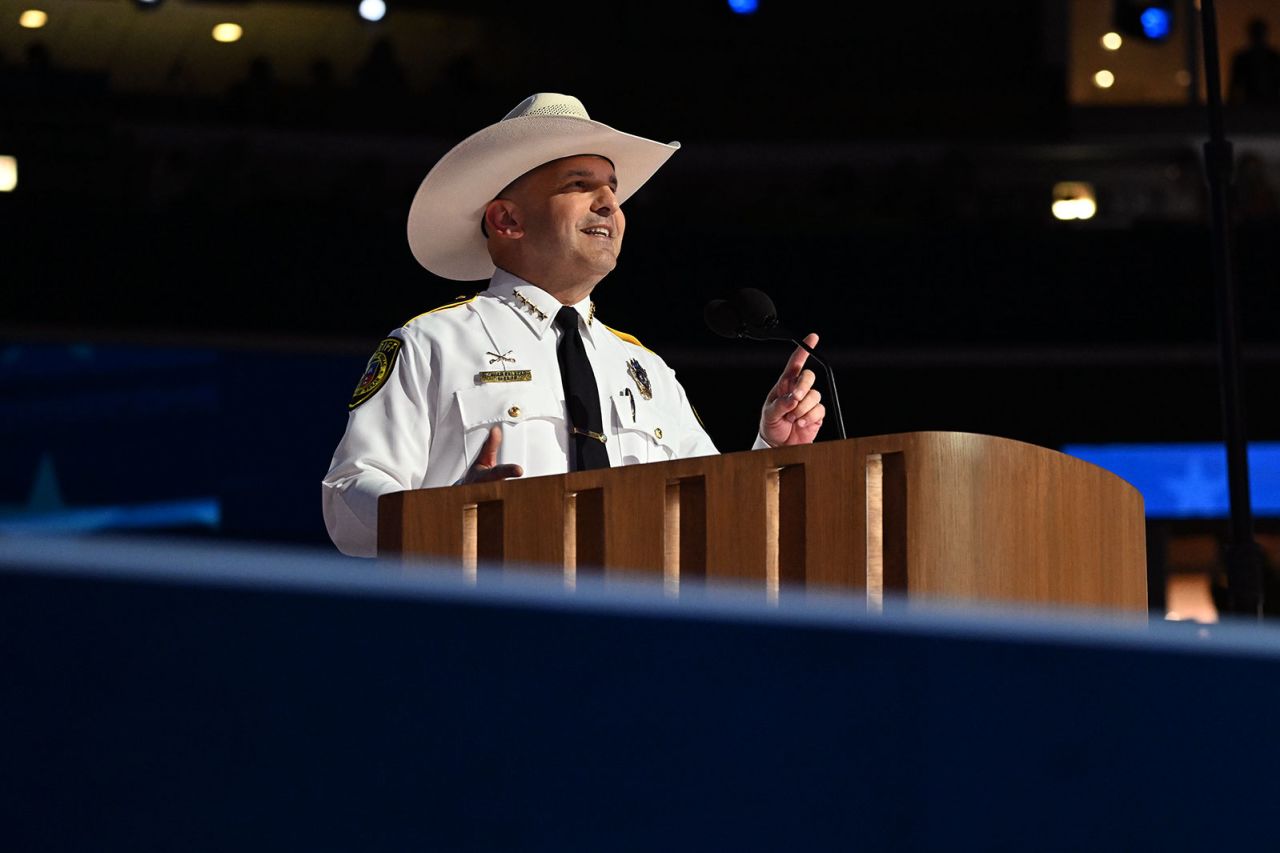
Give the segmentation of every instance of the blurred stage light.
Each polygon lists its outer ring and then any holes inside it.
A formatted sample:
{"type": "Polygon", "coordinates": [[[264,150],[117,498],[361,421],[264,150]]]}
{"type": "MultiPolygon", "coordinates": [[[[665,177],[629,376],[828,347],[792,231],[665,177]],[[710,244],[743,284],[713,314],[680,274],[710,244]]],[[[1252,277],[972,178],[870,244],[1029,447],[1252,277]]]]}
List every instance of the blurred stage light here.
{"type": "Polygon", "coordinates": [[[1054,184],[1053,191],[1052,214],[1056,219],[1065,221],[1090,219],[1096,214],[1097,208],[1094,187],[1090,184],[1085,182],[1071,181],[1054,184]]]}
{"type": "Polygon", "coordinates": [[[243,30],[238,24],[232,23],[220,23],[215,26],[212,31],[212,36],[214,40],[222,43],[232,43],[237,41],[243,36],[243,30]]]}
{"type": "Polygon", "coordinates": [[[1113,0],[1114,26],[1117,33],[1147,42],[1162,42],[1167,40],[1172,33],[1175,23],[1175,0],[1113,0]]]}
{"type": "Polygon", "coordinates": [[[1108,32],[1101,37],[1101,43],[1104,48],[1111,51],[1119,50],[1123,43],[1123,39],[1117,32],[1108,32]]]}
{"type": "Polygon", "coordinates": [[[13,192],[17,186],[18,176],[17,161],[15,157],[7,155],[0,155],[0,192],[13,192]]]}
{"type": "Polygon", "coordinates": [[[1184,68],[1175,73],[1175,80],[1180,87],[1188,87],[1191,85],[1192,79],[1190,72],[1184,68]]]}
{"type": "Polygon", "coordinates": [[[1055,218],[1062,221],[1079,220],[1086,220],[1092,218],[1096,213],[1096,203],[1087,199],[1079,199],[1067,200],[1054,201],[1051,209],[1055,218]]]}
{"type": "Polygon", "coordinates": [[[1094,85],[1100,88],[1107,89],[1112,87],[1115,82],[1115,76],[1111,71],[1104,69],[1097,71],[1093,77],[1094,85]]]}
{"type": "Polygon", "coordinates": [[[361,18],[367,21],[374,22],[378,22],[384,18],[387,10],[386,3],[382,0],[361,0],[358,7],[358,12],[361,18]]]}
{"type": "Polygon", "coordinates": [[[1172,16],[1169,10],[1154,6],[1146,9],[1140,14],[1140,21],[1144,34],[1152,40],[1162,40],[1168,37],[1171,30],[1172,16]]]}
{"type": "Polygon", "coordinates": [[[747,15],[755,13],[758,9],[758,0],[728,0],[728,4],[732,11],[740,15],[747,15]]]}
{"type": "Polygon", "coordinates": [[[22,12],[19,18],[19,23],[21,27],[31,29],[39,29],[46,25],[49,16],[44,11],[36,9],[29,9],[22,12]]]}
{"type": "Polygon", "coordinates": [[[151,10],[159,7],[164,0],[134,0],[135,4],[139,9],[146,10],[151,10]]]}

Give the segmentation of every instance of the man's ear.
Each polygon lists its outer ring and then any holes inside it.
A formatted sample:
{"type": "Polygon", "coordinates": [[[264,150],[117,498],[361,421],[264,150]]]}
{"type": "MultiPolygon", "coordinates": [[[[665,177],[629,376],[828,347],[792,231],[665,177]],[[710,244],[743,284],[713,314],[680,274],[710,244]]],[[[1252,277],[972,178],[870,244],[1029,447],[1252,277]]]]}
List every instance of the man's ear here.
{"type": "Polygon", "coordinates": [[[491,236],[513,239],[518,239],[523,236],[522,216],[518,206],[515,202],[505,199],[495,199],[488,204],[485,210],[484,220],[487,232],[491,236]]]}

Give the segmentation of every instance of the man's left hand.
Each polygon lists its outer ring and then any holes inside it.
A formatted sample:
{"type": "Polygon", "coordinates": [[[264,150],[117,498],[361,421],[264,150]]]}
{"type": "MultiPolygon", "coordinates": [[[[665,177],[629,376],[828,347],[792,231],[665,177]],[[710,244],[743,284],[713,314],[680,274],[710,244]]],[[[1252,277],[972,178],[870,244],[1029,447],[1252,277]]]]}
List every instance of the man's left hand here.
{"type": "MultiPolygon", "coordinates": [[[[821,394],[812,387],[816,377],[812,370],[804,369],[809,353],[799,346],[791,356],[781,376],[769,393],[763,406],[760,424],[760,436],[772,447],[812,443],[825,417],[825,409],[820,400],[821,394]]],[[[819,339],[817,334],[811,333],[803,341],[810,347],[816,347],[819,339]]]]}

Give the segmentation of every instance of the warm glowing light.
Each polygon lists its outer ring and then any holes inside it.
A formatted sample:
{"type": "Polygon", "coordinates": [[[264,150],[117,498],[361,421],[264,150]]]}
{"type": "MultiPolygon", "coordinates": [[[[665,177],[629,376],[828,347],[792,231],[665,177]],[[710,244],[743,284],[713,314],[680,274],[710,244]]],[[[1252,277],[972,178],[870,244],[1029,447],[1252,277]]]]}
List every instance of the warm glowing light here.
{"type": "Polygon", "coordinates": [[[212,35],[215,41],[222,43],[232,43],[237,41],[242,37],[243,33],[242,27],[234,23],[220,23],[213,28],[212,35]]]}
{"type": "Polygon", "coordinates": [[[29,9],[22,12],[19,18],[19,23],[21,27],[31,29],[39,29],[46,25],[49,16],[44,11],[36,9],[29,9]]]}
{"type": "Polygon", "coordinates": [[[387,10],[386,3],[382,0],[361,0],[358,6],[358,12],[361,18],[367,21],[374,22],[382,20],[385,15],[387,10]]]}
{"type": "Polygon", "coordinates": [[[1056,219],[1065,221],[1072,220],[1086,220],[1092,218],[1096,212],[1096,203],[1088,199],[1065,199],[1052,202],[1052,214],[1056,219]]]}
{"type": "Polygon", "coordinates": [[[1115,75],[1109,70],[1104,69],[1095,73],[1093,80],[1095,86],[1105,89],[1110,88],[1115,84],[1115,75]]]}
{"type": "Polygon", "coordinates": [[[1072,181],[1054,184],[1053,191],[1052,215],[1059,220],[1086,220],[1092,218],[1097,212],[1094,187],[1089,183],[1072,181]]]}
{"type": "Polygon", "coordinates": [[[1185,69],[1183,69],[1176,72],[1175,78],[1178,85],[1185,88],[1191,85],[1192,80],[1190,72],[1185,69]]]}
{"type": "Polygon", "coordinates": [[[1101,43],[1104,48],[1111,51],[1119,50],[1123,43],[1123,39],[1117,32],[1108,32],[1101,37],[1101,43]]]}
{"type": "Polygon", "coordinates": [[[0,155],[0,192],[11,192],[16,188],[18,179],[17,162],[16,157],[5,155],[0,155]]]}

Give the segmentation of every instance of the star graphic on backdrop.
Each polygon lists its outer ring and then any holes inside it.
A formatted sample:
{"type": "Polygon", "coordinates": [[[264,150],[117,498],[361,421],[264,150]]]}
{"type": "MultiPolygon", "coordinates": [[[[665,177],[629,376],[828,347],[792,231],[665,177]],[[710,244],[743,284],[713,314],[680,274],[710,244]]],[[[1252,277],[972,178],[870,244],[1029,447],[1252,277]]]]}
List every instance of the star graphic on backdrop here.
{"type": "Polygon", "coordinates": [[[1163,478],[1163,485],[1173,496],[1177,511],[1193,515],[1211,515],[1221,511],[1226,502],[1227,485],[1223,474],[1219,472],[1211,474],[1207,471],[1203,458],[1199,455],[1191,455],[1187,460],[1186,466],[1180,476],[1163,478]]]}
{"type": "Polygon", "coordinates": [[[11,517],[15,515],[36,514],[56,512],[67,508],[63,498],[51,454],[47,452],[41,454],[26,503],[0,504],[0,517],[11,517]]]}
{"type": "Polygon", "coordinates": [[[217,529],[221,522],[221,507],[218,497],[197,497],[155,501],[139,504],[113,504],[68,506],[64,501],[51,453],[46,452],[41,455],[26,503],[0,505],[0,532],[87,533],[109,530],[149,530],[196,526],[217,529]]]}
{"type": "Polygon", "coordinates": [[[45,512],[63,509],[65,505],[61,493],[51,454],[45,452],[40,459],[26,509],[32,512],[45,512]]]}

